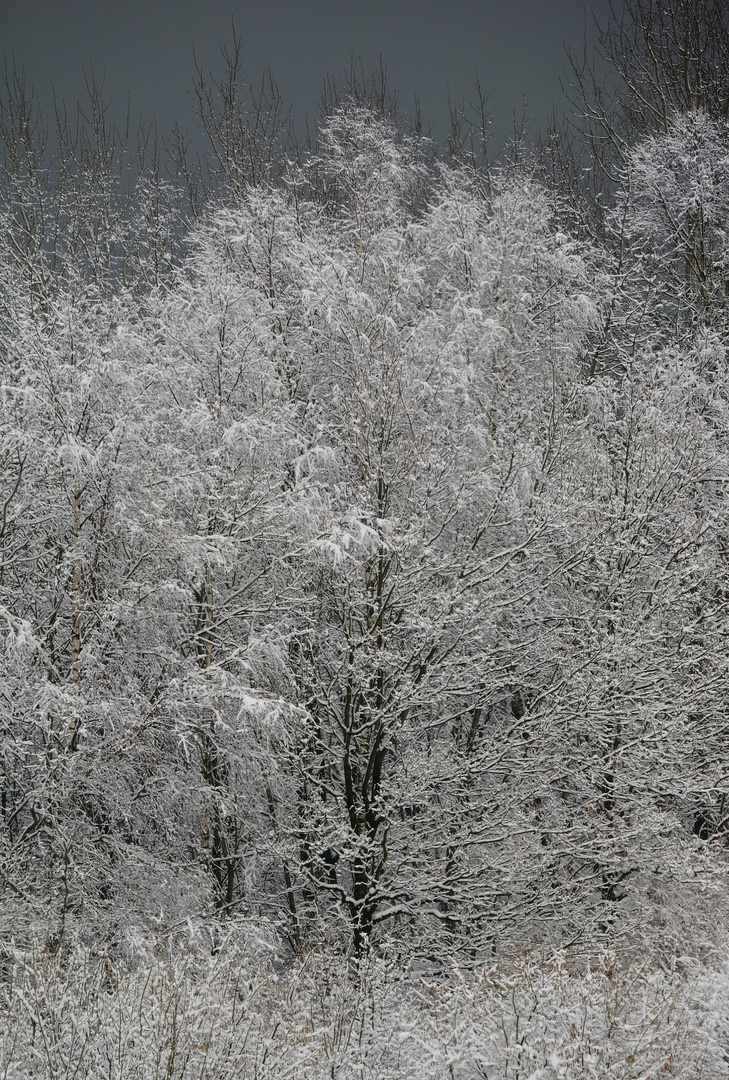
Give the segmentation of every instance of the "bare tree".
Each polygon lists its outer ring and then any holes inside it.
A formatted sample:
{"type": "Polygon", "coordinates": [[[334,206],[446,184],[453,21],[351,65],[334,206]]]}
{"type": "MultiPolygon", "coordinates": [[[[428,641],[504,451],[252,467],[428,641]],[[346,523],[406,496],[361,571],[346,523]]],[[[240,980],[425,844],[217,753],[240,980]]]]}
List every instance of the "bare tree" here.
{"type": "MultiPolygon", "coordinates": [[[[240,198],[248,187],[276,180],[280,175],[289,156],[295,153],[290,107],[286,108],[270,70],[264,71],[258,89],[246,83],[242,65],[242,42],[233,25],[231,45],[220,46],[224,72],[219,76],[207,75],[197,61],[193,98],[197,116],[208,142],[214,165],[210,179],[214,184],[215,167],[234,197],[240,198]]],[[[186,155],[179,136],[176,141],[178,160],[185,164],[186,155]]]]}
{"type": "Polygon", "coordinates": [[[542,144],[540,155],[545,174],[570,197],[571,220],[599,240],[605,240],[605,214],[631,148],[638,141],[654,134],[666,133],[677,114],[700,109],[717,120],[729,117],[729,9],[723,0],[626,0],[623,6],[613,5],[606,25],[597,25],[597,44],[590,50],[586,41],[581,54],[570,54],[566,90],[572,114],[565,119],[555,118],[542,144]]]}

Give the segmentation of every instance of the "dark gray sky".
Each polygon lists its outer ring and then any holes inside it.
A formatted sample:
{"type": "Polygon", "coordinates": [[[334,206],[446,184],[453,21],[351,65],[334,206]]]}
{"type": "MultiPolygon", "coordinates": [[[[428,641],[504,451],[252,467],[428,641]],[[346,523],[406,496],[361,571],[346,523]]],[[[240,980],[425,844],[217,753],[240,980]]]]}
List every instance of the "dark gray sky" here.
{"type": "MultiPolygon", "coordinates": [[[[554,103],[561,104],[559,79],[567,67],[563,42],[580,51],[584,32],[584,0],[0,0],[0,51],[14,58],[42,99],[47,101],[50,82],[65,101],[74,103],[83,92],[82,64],[92,62],[97,75],[105,72],[105,89],[121,112],[130,93],[133,110],[156,116],[159,132],[166,132],[175,121],[190,131],[194,126],[188,95],[194,76],[193,47],[203,67],[221,71],[219,45],[230,40],[231,15],[242,42],[247,78],[257,84],[264,68],[270,66],[285,101],[293,104],[297,120],[314,114],[325,74],[343,71],[350,55],[361,58],[366,70],[376,67],[382,54],[391,84],[407,109],[418,94],[424,120],[440,136],[446,129],[448,88],[454,101],[471,97],[477,71],[494,117],[494,137],[512,132],[512,116],[527,102],[534,130],[545,123],[554,103]]],[[[604,24],[610,0],[592,0],[591,9],[604,24]]]]}

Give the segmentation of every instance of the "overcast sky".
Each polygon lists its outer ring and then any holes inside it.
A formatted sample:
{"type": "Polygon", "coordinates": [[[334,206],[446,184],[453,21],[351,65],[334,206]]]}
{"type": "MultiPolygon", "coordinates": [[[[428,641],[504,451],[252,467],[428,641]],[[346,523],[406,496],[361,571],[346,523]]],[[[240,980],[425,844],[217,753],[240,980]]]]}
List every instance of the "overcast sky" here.
{"type": "MultiPolygon", "coordinates": [[[[559,81],[567,66],[563,43],[580,52],[585,28],[584,0],[0,0],[0,41],[7,58],[13,55],[42,99],[47,102],[51,81],[59,97],[74,103],[83,92],[82,64],[92,62],[96,73],[105,73],[105,88],[122,112],[130,93],[133,110],[156,117],[159,131],[165,132],[177,121],[183,129],[194,129],[189,97],[194,74],[193,49],[204,68],[221,71],[219,44],[230,40],[231,16],[243,43],[243,54],[248,80],[258,83],[263,69],[269,66],[285,100],[293,104],[296,122],[314,114],[325,74],[343,71],[350,56],[360,57],[367,71],[377,66],[382,55],[390,80],[406,110],[418,94],[424,120],[438,137],[447,129],[449,89],[453,101],[471,97],[477,71],[488,97],[496,138],[512,131],[512,117],[527,102],[534,130],[545,124],[554,104],[562,105],[559,81]]],[[[610,0],[592,0],[591,9],[602,23],[606,20],[610,0]]]]}

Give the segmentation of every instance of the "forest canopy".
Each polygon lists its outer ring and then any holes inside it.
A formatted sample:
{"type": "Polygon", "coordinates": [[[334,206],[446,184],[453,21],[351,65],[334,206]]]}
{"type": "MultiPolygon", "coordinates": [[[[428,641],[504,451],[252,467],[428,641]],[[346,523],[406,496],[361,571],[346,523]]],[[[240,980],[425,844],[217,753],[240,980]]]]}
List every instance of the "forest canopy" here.
{"type": "Polygon", "coordinates": [[[489,161],[483,97],[474,117],[457,110],[445,152],[399,115],[383,74],[327,86],[315,139],[297,146],[273,81],[245,94],[235,39],[219,79],[198,71],[195,95],[211,155],[193,164],[179,133],[162,150],[117,128],[96,85],[77,121],[61,109],[49,126],[17,71],[9,70],[0,109],[0,545],[0,855],[2,1006],[9,1025],[0,1051],[6,1076],[672,1076],[726,1076],[728,866],[727,339],[729,172],[727,10],[711,0],[630,0],[602,36],[603,83],[585,64],[573,64],[574,116],[542,140],[489,161]]]}

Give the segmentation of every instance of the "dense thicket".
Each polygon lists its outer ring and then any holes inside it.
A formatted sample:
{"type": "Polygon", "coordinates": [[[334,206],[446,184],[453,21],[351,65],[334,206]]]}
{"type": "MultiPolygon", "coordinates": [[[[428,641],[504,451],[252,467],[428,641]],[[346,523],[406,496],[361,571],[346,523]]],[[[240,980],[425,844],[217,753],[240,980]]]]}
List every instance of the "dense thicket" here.
{"type": "Polygon", "coordinates": [[[484,173],[465,161],[440,162],[418,130],[400,127],[385,95],[354,86],[329,92],[315,147],[286,161],[284,125],[274,89],[247,112],[236,97],[239,51],[228,55],[228,78],[210,90],[201,73],[197,97],[219,168],[204,203],[189,170],[182,189],[162,178],[155,156],[129,152],[92,86],[89,119],[76,128],[61,118],[50,154],[43,124],[20,80],[11,81],[0,114],[6,151],[0,204],[0,947],[5,955],[8,1075],[720,1075],[727,912],[727,293],[728,128],[703,102],[659,95],[669,111],[624,143],[600,230],[565,231],[577,189],[546,187],[543,157],[484,173]],[[448,1058],[449,1033],[460,1030],[458,1056],[448,1058]]]}

